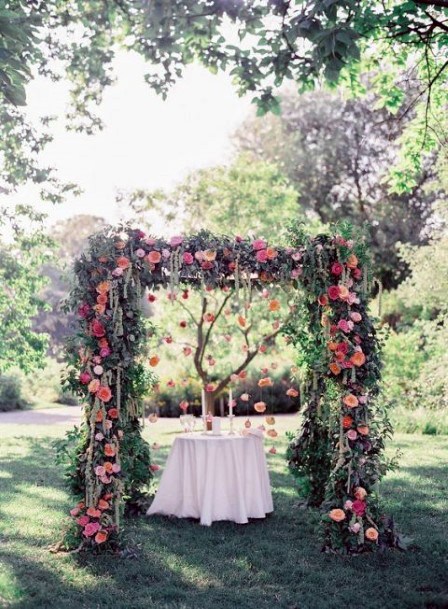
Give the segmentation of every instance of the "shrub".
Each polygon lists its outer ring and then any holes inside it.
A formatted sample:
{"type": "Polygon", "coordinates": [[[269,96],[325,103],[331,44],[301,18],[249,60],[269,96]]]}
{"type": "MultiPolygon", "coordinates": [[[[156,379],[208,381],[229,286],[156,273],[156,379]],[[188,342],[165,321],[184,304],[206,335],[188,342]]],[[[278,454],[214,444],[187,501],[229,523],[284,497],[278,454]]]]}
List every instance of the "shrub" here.
{"type": "Polygon", "coordinates": [[[15,376],[9,375],[0,375],[0,411],[4,412],[26,408],[27,404],[26,400],[22,396],[22,389],[20,379],[15,376]]]}

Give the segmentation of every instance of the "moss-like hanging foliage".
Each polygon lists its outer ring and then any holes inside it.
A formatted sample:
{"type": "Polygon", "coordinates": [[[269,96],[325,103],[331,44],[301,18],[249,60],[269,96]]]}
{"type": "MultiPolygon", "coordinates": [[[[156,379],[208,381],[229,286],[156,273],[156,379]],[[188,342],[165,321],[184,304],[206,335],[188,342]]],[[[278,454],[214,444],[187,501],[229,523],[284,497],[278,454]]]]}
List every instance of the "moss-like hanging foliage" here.
{"type": "Polygon", "coordinates": [[[374,405],[380,374],[378,342],[366,308],[368,291],[367,258],[363,243],[354,243],[348,235],[321,236],[311,239],[296,231],[291,232],[291,248],[276,248],[261,239],[252,240],[213,235],[204,232],[188,237],[174,237],[169,241],[148,236],[141,231],[125,226],[118,229],[108,229],[91,237],[89,250],[75,263],[76,283],[67,306],[78,313],[78,330],[70,340],[67,350],[69,372],[66,383],[83,398],[85,416],[73,463],[68,472],[72,488],[79,501],[71,511],[73,526],[72,535],[84,546],[97,550],[113,548],[117,545],[121,511],[125,502],[132,508],[142,502],[152,475],[149,447],[142,438],[139,418],[143,415],[142,398],[154,382],[146,362],[145,347],[151,328],[141,315],[141,300],[145,289],[169,288],[172,297],[186,285],[200,289],[234,287],[237,303],[245,289],[261,289],[270,284],[288,284],[297,292],[297,304],[284,332],[297,347],[300,367],[304,373],[301,398],[304,405],[304,421],[301,434],[291,442],[289,454],[290,465],[305,489],[311,504],[323,507],[325,547],[335,550],[345,548],[351,551],[377,547],[383,528],[378,518],[374,487],[386,468],[381,456],[385,432],[390,431],[374,405]]]}

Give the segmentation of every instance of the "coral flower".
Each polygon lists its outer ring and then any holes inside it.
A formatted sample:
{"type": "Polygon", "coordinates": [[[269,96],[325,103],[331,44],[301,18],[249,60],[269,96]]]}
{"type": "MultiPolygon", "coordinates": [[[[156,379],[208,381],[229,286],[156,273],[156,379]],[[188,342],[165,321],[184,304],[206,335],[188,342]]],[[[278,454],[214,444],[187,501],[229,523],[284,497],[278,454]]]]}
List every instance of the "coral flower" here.
{"type": "Polygon", "coordinates": [[[254,250],[263,250],[266,248],[267,244],[263,239],[257,239],[252,242],[252,246],[254,250]]]}
{"type": "Polygon", "coordinates": [[[271,378],[269,377],[266,377],[259,379],[258,383],[257,383],[259,387],[263,388],[264,387],[269,387],[273,386],[273,383],[271,378]]]}
{"type": "Polygon", "coordinates": [[[242,370],[238,375],[239,378],[242,379],[246,379],[247,377],[247,372],[246,370],[242,370]]]}
{"type": "Polygon", "coordinates": [[[115,455],[116,454],[116,450],[114,446],[111,444],[106,444],[104,447],[104,453],[106,456],[111,457],[115,455]]]}
{"type": "Polygon", "coordinates": [[[90,381],[88,385],[88,391],[91,393],[95,393],[99,390],[100,386],[100,382],[98,379],[94,379],[90,381]]]}
{"type": "Polygon", "coordinates": [[[107,386],[100,386],[97,393],[97,397],[103,402],[108,402],[112,399],[112,394],[110,388],[107,386]]]}
{"type": "Polygon", "coordinates": [[[367,495],[367,491],[362,487],[357,487],[354,492],[355,497],[360,500],[363,500],[367,495]]]}
{"type": "Polygon", "coordinates": [[[116,261],[117,267],[122,269],[126,269],[130,266],[130,262],[129,259],[124,256],[120,256],[116,261]]]}
{"type": "Polygon", "coordinates": [[[344,511],[341,509],[337,509],[337,508],[331,510],[328,515],[332,520],[336,522],[340,522],[344,520],[346,516],[344,511]]]}
{"type": "Polygon", "coordinates": [[[271,260],[275,259],[278,255],[278,251],[271,247],[268,247],[266,250],[266,254],[268,259],[271,260]]]}
{"type": "Polygon", "coordinates": [[[272,312],[279,311],[281,307],[281,304],[279,300],[275,299],[274,299],[270,301],[268,306],[270,311],[272,312]]]}
{"type": "Polygon", "coordinates": [[[343,285],[339,285],[339,298],[343,299],[341,300],[346,300],[349,296],[349,291],[347,287],[343,285]]]}
{"type": "Polygon", "coordinates": [[[354,408],[358,406],[359,402],[357,397],[356,396],[352,394],[347,394],[343,399],[344,404],[348,407],[350,408],[354,408]]]}
{"type": "Polygon", "coordinates": [[[191,355],[192,351],[193,350],[189,347],[184,347],[183,349],[183,353],[186,357],[187,356],[191,355]]]}
{"type": "Polygon", "coordinates": [[[334,351],[337,350],[339,344],[332,341],[331,340],[328,344],[327,342],[327,346],[330,351],[334,351]]]}
{"type": "Polygon", "coordinates": [[[95,542],[98,544],[104,543],[107,539],[108,538],[108,534],[106,531],[102,530],[99,530],[95,536],[95,542]]]}
{"type": "Polygon", "coordinates": [[[239,315],[237,319],[238,323],[241,327],[245,327],[246,325],[246,320],[243,316],[239,315]]]}
{"type": "Polygon", "coordinates": [[[265,402],[262,401],[254,403],[254,407],[255,411],[259,413],[264,413],[266,410],[266,406],[265,402]]]}
{"type": "Polygon", "coordinates": [[[98,503],[98,508],[101,510],[105,510],[110,508],[110,505],[107,500],[106,502],[104,499],[100,499],[98,503]]]}
{"type": "Polygon", "coordinates": [[[286,395],[293,398],[298,397],[299,393],[295,388],[291,387],[286,391],[286,395]]]}
{"type": "Polygon", "coordinates": [[[160,262],[161,258],[161,253],[155,250],[151,250],[146,257],[149,263],[154,264],[156,264],[160,262]]]}
{"type": "Polygon", "coordinates": [[[97,297],[97,303],[99,304],[103,304],[103,305],[107,304],[108,300],[108,298],[107,294],[99,294],[97,297]]]}
{"type": "Polygon", "coordinates": [[[274,454],[274,456],[277,452],[276,448],[273,445],[269,450],[268,452],[271,454],[274,454]]]}
{"type": "Polygon", "coordinates": [[[361,435],[365,436],[369,434],[369,427],[366,425],[359,425],[357,428],[358,433],[361,435]]]}
{"type": "Polygon", "coordinates": [[[100,524],[96,522],[94,523],[88,523],[85,527],[83,533],[84,536],[89,537],[93,536],[100,528],[100,524]]]}
{"type": "Polygon", "coordinates": [[[350,361],[356,366],[361,366],[365,363],[366,359],[365,354],[361,351],[357,351],[350,357],[350,361]]]}
{"type": "Polygon", "coordinates": [[[267,434],[269,437],[274,438],[278,436],[278,434],[276,430],[274,429],[269,429],[267,432],[267,434]]]}
{"type": "Polygon", "coordinates": [[[326,294],[323,294],[318,297],[318,304],[322,306],[326,306],[328,303],[329,302],[328,297],[326,294]]]}
{"type": "Polygon", "coordinates": [[[87,514],[88,516],[93,518],[97,518],[101,517],[101,511],[93,507],[89,507],[87,510],[87,514]]]}
{"type": "Polygon", "coordinates": [[[329,366],[331,372],[335,375],[336,375],[340,374],[341,370],[340,366],[335,362],[331,362],[329,366]]]}
{"type": "Polygon", "coordinates": [[[266,423],[269,425],[274,425],[275,423],[275,417],[271,416],[267,416],[265,419],[266,423]]]}
{"type": "Polygon", "coordinates": [[[377,541],[379,535],[377,530],[375,528],[371,527],[369,527],[365,532],[365,536],[368,540],[373,541],[377,541]]]}
{"type": "Polygon", "coordinates": [[[95,422],[98,423],[102,421],[103,419],[103,414],[102,410],[99,410],[96,414],[95,422]]]}
{"type": "Polygon", "coordinates": [[[114,408],[110,408],[107,413],[107,416],[111,419],[118,419],[119,416],[118,409],[114,408]]]}
{"type": "Polygon", "coordinates": [[[149,362],[150,366],[155,367],[159,364],[160,360],[159,356],[158,355],[154,355],[150,357],[149,362]]]}
{"type": "Polygon", "coordinates": [[[355,322],[356,323],[360,322],[362,320],[362,316],[360,313],[356,312],[351,312],[350,315],[351,320],[355,322]]]}
{"type": "Polygon", "coordinates": [[[97,285],[96,290],[98,294],[106,294],[108,293],[110,289],[110,285],[111,285],[109,281],[104,281],[102,282],[101,282],[97,285]]]}
{"type": "Polygon", "coordinates": [[[113,473],[113,465],[111,462],[107,461],[103,463],[105,464],[104,465],[105,473],[110,475],[111,474],[113,473]]]}
{"type": "Polygon", "coordinates": [[[351,254],[348,258],[346,263],[348,268],[353,269],[354,269],[357,267],[358,263],[358,259],[355,254],[351,254]]]}
{"type": "Polygon", "coordinates": [[[346,429],[350,428],[353,423],[353,419],[351,416],[347,415],[343,417],[342,422],[343,428],[346,429]]]}

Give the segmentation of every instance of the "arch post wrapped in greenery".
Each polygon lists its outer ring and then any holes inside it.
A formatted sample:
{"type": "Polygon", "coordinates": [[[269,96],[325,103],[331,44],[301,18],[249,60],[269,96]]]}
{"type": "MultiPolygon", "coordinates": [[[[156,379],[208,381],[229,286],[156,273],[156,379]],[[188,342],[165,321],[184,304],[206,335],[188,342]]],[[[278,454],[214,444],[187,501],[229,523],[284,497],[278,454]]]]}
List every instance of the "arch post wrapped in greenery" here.
{"type": "Polygon", "coordinates": [[[278,248],[261,239],[254,240],[212,235],[206,232],[167,240],[145,235],[141,230],[124,226],[117,229],[109,228],[91,237],[89,249],[75,264],[76,282],[68,306],[78,314],[78,331],[71,337],[67,351],[69,370],[66,382],[83,400],[85,416],[73,466],[68,474],[78,502],[71,511],[73,519],[71,533],[80,545],[97,550],[118,547],[121,511],[138,505],[145,494],[152,475],[149,446],[141,436],[142,399],[155,381],[147,364],[146,343],[152,328],[140,309],[145,289],[168,288],[173,299],[182,287],[235,289],[235,310],[240,304],[239,286],[250,283],[252,289],[262,289],[271,284],[291,286],[292,314],[283,330],[297,348],[302,378],[303,427],[299,435],[290,442],[289,463],[312,505],[322,507],[324,547],[331,550],[360,551],[393,542],[393,533],[380,521],[375,488],[387,465],[382,458],[385,435],[391,430],[374,403],[380,376],[378,341],[366,307],[369,289],[366,252],[363,242],[354,242],[347,232],[310,238],[295,230],[291,234],[291,247],[278,248]]]}

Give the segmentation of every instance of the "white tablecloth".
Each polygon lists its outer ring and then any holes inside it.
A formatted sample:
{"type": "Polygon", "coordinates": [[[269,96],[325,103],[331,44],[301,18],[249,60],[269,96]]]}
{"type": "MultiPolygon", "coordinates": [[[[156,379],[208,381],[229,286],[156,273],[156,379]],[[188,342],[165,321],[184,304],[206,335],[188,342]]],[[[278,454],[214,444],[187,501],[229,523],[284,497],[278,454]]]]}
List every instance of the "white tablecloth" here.
{"type": "Polygon", "coordinates": [[[249,518],[264,518],[266,514],[273,511],[273,505],[270,484],[262,438],[251,435],[247,436],[218,436],[195,434],[191,433],[178,436],[175,440],[167,461],[155,498],[147,514],[159,514],[198,518],[201,524],[209,526],[213,521],[226,520],[242,524],[247,523],[249,518]]]}

